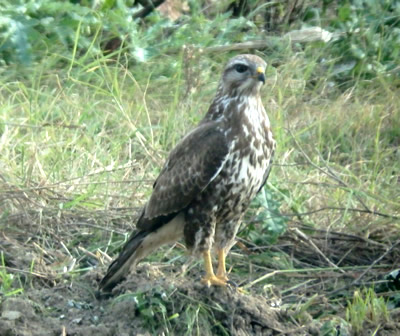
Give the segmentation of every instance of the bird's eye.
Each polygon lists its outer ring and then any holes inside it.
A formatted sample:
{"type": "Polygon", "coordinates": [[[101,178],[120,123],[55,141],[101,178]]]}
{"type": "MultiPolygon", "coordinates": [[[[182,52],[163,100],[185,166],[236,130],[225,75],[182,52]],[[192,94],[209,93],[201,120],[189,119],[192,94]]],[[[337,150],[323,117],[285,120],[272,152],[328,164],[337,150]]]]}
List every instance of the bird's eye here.
{"type": "Polygon", "coordinates": [[[247,66],[243,64],[236,64],[234,68],[235,68],[235,70],[239,73],[243,73],[248,70],[248,66],[247,66]]]}

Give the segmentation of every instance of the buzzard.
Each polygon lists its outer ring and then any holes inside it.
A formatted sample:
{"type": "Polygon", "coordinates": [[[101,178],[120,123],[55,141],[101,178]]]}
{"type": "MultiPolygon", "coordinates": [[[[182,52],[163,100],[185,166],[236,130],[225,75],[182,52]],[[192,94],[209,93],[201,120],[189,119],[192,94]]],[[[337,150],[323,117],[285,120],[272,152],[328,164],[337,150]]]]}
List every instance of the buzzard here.
{"type": "Polygon", "coordinates": [[[151,197],[143,209],[136,225],[137,231],[132,234],[116,260],[112,262],[99,286],[100,290],[109,291],[143,258],[162,245],[175,242],[183,237],[188,249],[195,255],[203,255],[206,273],[202,280],[207,286],[214,285],[227,286],[228,280],[225,265],[225,257],[232,246],[242,218],[251,201],[266,182],[270,171],[271,161],[275,148],[275,144],[270,127],[270,123],[260,97],[260,90],[265,81],[266,62],[258,56],[245,54],[237,56],[229,60],[223,72],[216,95],[203,120],[177,144],[170,154],[153,186],[151,197]],[[214,274],[211,256],[211,250],[216,252],[218,259],[218,268],[214,274]]]}

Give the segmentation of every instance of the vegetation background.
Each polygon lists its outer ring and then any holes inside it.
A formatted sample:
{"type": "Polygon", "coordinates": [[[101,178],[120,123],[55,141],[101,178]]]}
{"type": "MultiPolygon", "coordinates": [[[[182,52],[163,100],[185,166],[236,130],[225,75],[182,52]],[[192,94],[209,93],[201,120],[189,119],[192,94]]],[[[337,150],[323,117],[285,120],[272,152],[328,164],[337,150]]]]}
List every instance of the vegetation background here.
{"type": "MultiPolygon", "coordinates": [[[[18,299],[33,302],[36,317],[66,314],[45,305],[33,291],[57,288],[87,281],[88,274],[101,273],[132,231],[137,213],[150,194],[152,184],[168,152],[185,133],[202,118],[215,91],[223,63],[233,55],[247,52],[256,53],[268,62],[267,81],[262,93],[278,145],[275,163],[267,186],[253,203],[228,261],[233,266],[232,277],[252,295],[277,298],[280,309],[291,312],[288,320],[307,335],[303,325],[313,325],[316,334],[327,335],[394,335],[399,332],[400,248],[400,2],[385,0],[312,1],[209,0],[189,1],[105,0],[101,1],[3,0],[0,5],[0,295],[2,318],[0,331],[8,335],[35,335],[34,330],[25,331],[23,317],[10,314],[10,300],[18,299]]],[[[185,297],[186,308],[171,305],[175,288],[167,290],[168,298],[160,298],[156,289],[125,293],[115,299],[135,297],[134,315],[145,331],[154,334],[179,334],[179,325],[184,325],[188,334],[235,334],[229,325],[218,320],[216,305],[185,297]]],[[[175,274],[177,265],[187,265],[180,244],[174,249],[164,249],[150,258],[175,274]]],[[[62,335],[73,334],[73,321],[66,322],[59,318],[62,335]]],[[[189,270],[201,269],[193,261],[189,270]]],[[[93,294],[96,284],[85,288],[93,294]]],[[[73,297],[68,301],[75,305],[79,298],[73,297]]]]}

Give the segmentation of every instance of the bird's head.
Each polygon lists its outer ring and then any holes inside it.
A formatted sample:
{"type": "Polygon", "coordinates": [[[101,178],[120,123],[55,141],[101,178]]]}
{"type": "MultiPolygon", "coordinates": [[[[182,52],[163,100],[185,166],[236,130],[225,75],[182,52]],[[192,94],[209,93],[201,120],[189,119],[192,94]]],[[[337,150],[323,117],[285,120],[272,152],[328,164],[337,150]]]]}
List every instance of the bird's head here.
{"type": "Polygon", "coordinates": [[[256,55],[245,54],[236,56],[229,60],[224,70],[220,84],[220,88],[224,94],[232,97],[245,95],[249,96],[254,95],[258,95],[261,87],[265,82],[265,70],[267,65],[265,61],[256,55]]]}

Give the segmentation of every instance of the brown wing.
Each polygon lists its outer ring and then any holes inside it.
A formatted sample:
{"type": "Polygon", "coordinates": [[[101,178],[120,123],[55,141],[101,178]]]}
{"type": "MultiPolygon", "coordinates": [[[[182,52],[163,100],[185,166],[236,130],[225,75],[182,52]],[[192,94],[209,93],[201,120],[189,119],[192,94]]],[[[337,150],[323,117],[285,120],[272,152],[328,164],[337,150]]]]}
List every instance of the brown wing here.
{"type": "Polygon", "coordinates": [[[217,176],[225,161],[228,153],[229,147],[223,131],[218,122],[208,122],[201,125],[188,134],[175,148],[171,153],[153,187],[153,192],[136,226],[142,230],[153,230],[159,227],[171,219],[178,212],[183,209],[217,176]]]}

